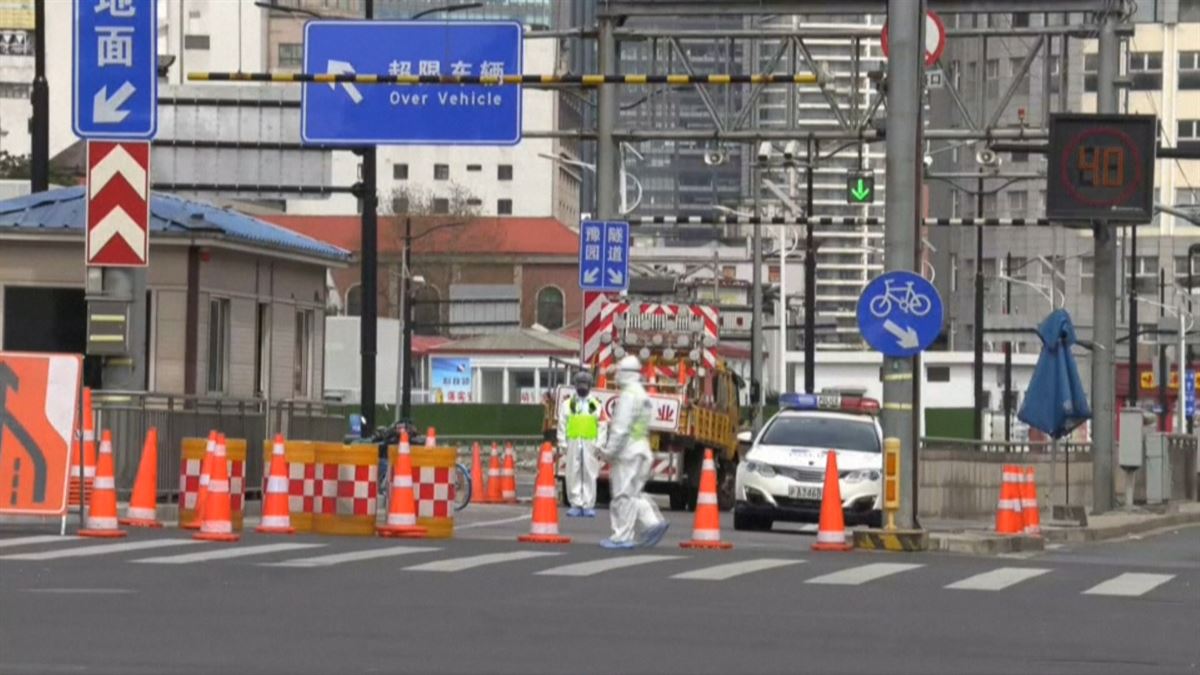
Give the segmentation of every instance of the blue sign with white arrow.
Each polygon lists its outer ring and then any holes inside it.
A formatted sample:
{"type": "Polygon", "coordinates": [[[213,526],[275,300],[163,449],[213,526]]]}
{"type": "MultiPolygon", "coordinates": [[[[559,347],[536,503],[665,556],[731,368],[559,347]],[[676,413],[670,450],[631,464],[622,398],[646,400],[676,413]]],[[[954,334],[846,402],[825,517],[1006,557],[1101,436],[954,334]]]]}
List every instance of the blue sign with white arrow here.
{"type": "MultiPolygon", "coordinates": [[[[521,141],[521,86],[506,85],[360,85],[345,83],[305,83],[302,90],[301,133],[304,143],[339,145],[512,145],[521,141]]],[[[493,76],[522,74],[522,26],[514,22],[447,21],[310,21],[305,25],[304,70],[308,73],[345,73],[429,76],[493,76]]]]}
{"type": "Polygon", "coordinates": [[[1190,370],[1186,371],[1185,392],[1185,414],[1188,419],[1194,418],[1196,410],[1196,375],[1195,371],[1190,370]]]}
{"type": "Polygon", "coordinates": [[[72,126],[77,137],[89,139],[152,139],[157,131],[157,0],[73,0],[73,78],[72,91],[73,107],[72,126]]]}
{"type": "Polygon", "coordinates": [[[613,292],[627,290],[629,281],[629,226],[627,222],[613,221],[582,221],[580,229],[579,265],[579,285],[582,290],[613,292]]]}
{"type": "Polygon", "coordinates": [[[857,307],[857,316],[860,332],[871,347],[889,357],[911,357],[928,348],[939,335],[942,329],[943,305],[936,289],[930,282],[921,276],[909,271],[892,271],[881,275],[869,282],[860,296],[857,307]]]}

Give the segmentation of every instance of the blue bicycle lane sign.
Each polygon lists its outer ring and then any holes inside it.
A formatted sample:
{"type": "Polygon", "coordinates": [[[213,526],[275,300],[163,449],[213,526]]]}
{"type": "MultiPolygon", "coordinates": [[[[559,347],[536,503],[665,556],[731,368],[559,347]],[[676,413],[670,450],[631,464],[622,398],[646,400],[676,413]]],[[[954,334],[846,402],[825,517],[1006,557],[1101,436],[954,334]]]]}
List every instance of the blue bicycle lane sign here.
{"type": "Polygon", "coordinates": [[[928,348],[941,333],[943,318],[943,305],[936,289],[930,282],[921,276],[909,271],[892,271],[881,275],[869,282],[860,296],[857,307],[857,317],[860,333],[871,347],[889,357],[911,357],[928,348]]]}

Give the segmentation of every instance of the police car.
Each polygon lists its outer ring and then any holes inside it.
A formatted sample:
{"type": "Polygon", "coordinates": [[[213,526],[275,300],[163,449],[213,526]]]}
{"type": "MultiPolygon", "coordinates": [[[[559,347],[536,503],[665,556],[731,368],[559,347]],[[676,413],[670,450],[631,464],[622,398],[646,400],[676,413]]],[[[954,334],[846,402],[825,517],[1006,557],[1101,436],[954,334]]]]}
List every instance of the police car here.
{"type": "Polygon", "coordinates": [[[735,489],[734,528],[738,530],[769,530],[775,521],[818,522],[822,502],[826,452],[836,452],[841,500],[847,525],[879,526],[881,502],[882,468],[882,430],[877,420],[880,404],[873,399],[836,393],[786,394],[780,396],[781,411],[767,422],[738,466],[735,489]]]}

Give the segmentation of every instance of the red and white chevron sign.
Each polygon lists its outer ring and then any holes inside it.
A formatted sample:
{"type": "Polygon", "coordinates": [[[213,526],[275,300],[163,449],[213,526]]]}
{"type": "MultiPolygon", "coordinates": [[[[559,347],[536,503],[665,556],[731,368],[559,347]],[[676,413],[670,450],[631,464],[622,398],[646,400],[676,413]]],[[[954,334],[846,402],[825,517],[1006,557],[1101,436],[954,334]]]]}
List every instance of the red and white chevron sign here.
{"type": "Polygon", "coordinates": [[[150,215],[149,206],[150,142],[87,141],[87,210],[86,262],[90,266],[147,266],[150,215]]]}

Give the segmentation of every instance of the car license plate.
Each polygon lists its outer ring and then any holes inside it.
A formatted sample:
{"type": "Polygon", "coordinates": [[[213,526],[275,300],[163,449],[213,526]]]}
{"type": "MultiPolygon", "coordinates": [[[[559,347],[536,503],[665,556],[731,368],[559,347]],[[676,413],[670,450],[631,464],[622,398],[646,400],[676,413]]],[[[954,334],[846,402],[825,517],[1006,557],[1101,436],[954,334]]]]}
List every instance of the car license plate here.
{"type": "Polygon", "coordinates": [[[818,500],[822,498],[823,486],[789,485],[789,497],[797,499],[818,500]]]}

